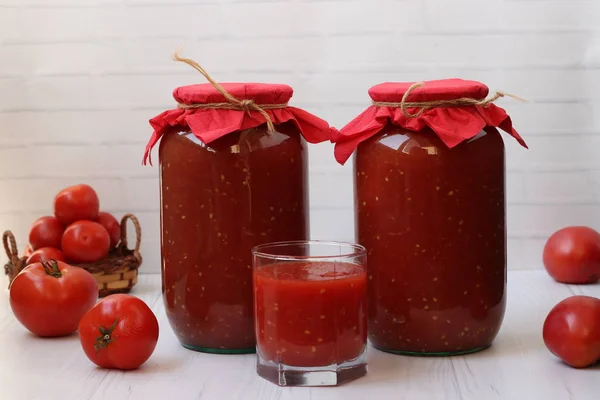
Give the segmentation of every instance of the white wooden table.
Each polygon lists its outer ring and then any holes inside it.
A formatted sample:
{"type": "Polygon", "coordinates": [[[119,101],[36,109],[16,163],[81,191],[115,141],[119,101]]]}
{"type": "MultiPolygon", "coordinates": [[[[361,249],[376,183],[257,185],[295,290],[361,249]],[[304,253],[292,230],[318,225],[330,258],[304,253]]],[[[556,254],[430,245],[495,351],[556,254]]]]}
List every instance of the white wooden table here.
{"type": "Polygon", "coordinates": [[[509,273],[508,309],[503,327],[493,346],[486,351],[466,356],[446,358],[421,358],[396,356],[369,349],[369,372],[365,377],[340,387],[324,388],[280,388],[258,377],[255,372],[253,355],[210,355],[188,351],[179,345],[166,319],[160,296],[160,276],[144,275],[132,293],[144,299],[157,315],[161,329],[159,343],[151,359],[139,370],[127,372],[102,370],[90,363],[80,348],[77,336],[58,339],[39,339],[28,333],[12,315],[6,289],[0,296],[0,400],[100,400],[153,399],[184,400],[188,399],[231,400],[341,399],[345,400],[386,399],[524,399],[529,400],[600,399],[600,366],[582,370],[575,370],[558,361],[544,347],[541,334],[542,323],[548,311],[561,299],[574,294],[586,294],[600,297],[600,285],[572,286],[556,284],[542,271],[515,271],[509,273]]]}

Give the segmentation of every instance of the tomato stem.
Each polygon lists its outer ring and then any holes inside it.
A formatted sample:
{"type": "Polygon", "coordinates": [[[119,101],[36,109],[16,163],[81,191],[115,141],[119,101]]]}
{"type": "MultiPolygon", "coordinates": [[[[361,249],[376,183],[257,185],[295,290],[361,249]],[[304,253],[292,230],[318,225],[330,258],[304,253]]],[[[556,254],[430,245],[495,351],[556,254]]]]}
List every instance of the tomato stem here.
{"type": "Polygon", "coordinates": [[[51,261],[41,262],[41,263],[44,268],[45,272],[49,275],[56,278],[61,278],[62,274],[60,270],[59,269],[57,261],[54,259],[49,260],[51,261]]]}
{"type": "Polygon", "coordinates": [[[113,340],[112,333],[118,322],[117,318],[113,323],[108,329],[102,326],[98,327],[100,334],[95,341],[94,348],[98,353],[102,349],[106,348],[113,340]]]}

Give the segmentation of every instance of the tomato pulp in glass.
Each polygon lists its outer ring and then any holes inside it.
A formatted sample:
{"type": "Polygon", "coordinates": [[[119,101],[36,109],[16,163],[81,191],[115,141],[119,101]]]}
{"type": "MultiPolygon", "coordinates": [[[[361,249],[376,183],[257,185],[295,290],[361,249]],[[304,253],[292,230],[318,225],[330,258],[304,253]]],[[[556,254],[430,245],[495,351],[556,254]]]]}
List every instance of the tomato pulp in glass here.
{"type": "Polygon", "coordinates": [[[366,294],[366,271],[358,265],[348,263],[326,262],[285,262],[256,268],[254,274],[256,331],[258,351],[263,359],[291,366],[304,367],[327,366],[355,359],[363,353],[367,339],[366,294]]]}
{"type": "Polygon", "coordinates": [[[391,352],[427,354],[450,354],[476,351],[489,346],[499,331],[505,310],[506,278],[506,251],[504,149],[502,138],[496,130],[487,128],[476,137],[450,149],[431,131],[414,132],[388,125],[380,134],[359,145],[355,160],[357,236],[368,252],[369,338],[377,348],[391,352]]]}
{"type": "Polygon", "coordinates": [[[277,132],[267,134],[266,125],[230,134],[206,145],[191,133],[174,131],[164,135],[160,142],[161,212],[161,233],[163,296],[168,318],[179,340],[186,347],[205,352],[242,353],[255,351],[252,282],[252,261],[251,248],[261,243],[285,240],[306,240],[308,235],[307,160],[306,143],[293,124],[277,125],[277,132]]]}

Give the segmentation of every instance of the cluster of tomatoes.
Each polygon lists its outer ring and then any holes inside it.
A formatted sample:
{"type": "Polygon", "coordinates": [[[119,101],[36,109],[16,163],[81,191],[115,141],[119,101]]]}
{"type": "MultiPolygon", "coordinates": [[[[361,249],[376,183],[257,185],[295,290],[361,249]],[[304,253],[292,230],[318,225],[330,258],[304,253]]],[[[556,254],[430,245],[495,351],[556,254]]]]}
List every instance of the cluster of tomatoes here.
{"type": "MultiPolygon", "coordinates": [[[[600,299],[591,296],[575,295],[567,298],[558,303],[547,316],[543,326],[543,339],[548,349],[555,355],[571,366],[578,368],[588,367],[600,361],[600,299]]],[[[597,282],[600,278],[600,233],[588,227],[580,226],[573,226],[564,228],[554,233],[546,243],[543,254],[544,265],[549,274],[558,282],[572,284],[589,284],[597,282]]]]}
{"type": "Polygon", "coordinates": [[[92,262],[105,258],[110,249],[118,243],[120,236],[120,225],[112,215],[99,212],[99,201],[95,190],[87,185],[77,185],[61,191],[56,197],[54,203],[54,217],[42,217],[34,223],[29,237],[31,247],[35,250],[28,258],[27,265],[12,281],[10,287],[10,304],[16,318],[32,333],[41,337],[55,337],[71,335],[78,330],[81,345],[88,358],[98,366],[125,370],[137,368],[147,361],[155,349],[159,333],[158,321],[149,307],[139,297],[123,294],[114,294],[106,297],[98,302],[98,282],[86,269],[71,265],[66,262],[92,262]]]}
{"type": "Polygon", "coordinates": [[[117,245],[120,239],[120,224],[113,215],[99,210],[99,199],[97,193],[91,186],[82,184],[66,188],[58,193],[54,200],[54,216],[44,216],[34,221],[29,234],[29,244],[26,248],[24,255],[28,257],[26,264],[53,259],[75,263],[95,262],[106,257],[109,251],[117,245]]]}

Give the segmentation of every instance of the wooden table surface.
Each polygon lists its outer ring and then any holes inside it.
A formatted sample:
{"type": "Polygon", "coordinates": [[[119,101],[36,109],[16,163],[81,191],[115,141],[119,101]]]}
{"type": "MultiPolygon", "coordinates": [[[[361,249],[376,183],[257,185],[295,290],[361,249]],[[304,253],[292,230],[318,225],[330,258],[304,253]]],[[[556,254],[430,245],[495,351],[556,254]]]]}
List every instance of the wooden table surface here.
{"type": "Polygon", "coordinates": [[[402,357],[384,353],[370,348],[368,354],[369,370],[367,376],[343,386],[328,388],[280,388],[256,376],[254,355],[210,355],[188,351],[179,345],[166,319],[160,295],[160,276],[143,274],[133,293],[143,299],[156,312],[161,328],[159,341],[155,353],[140,370],[125,372],[104,370],[96,367],[88,361],[81,349],[76,335],[58,339],[40,339],[28,333],[13,316],[8,301],[8,293],[5,289],[0,296],[0,400],[40,400],[161,399],[176,400],[195,399],[234,400],[340,399],[344,400],[417,399],[524,399],[531,400],[600,399],[600,366],[581,370],[572,369],[555,358],[545,349],[541,335],[542,323],[549,310],[560,300],[574,294],[584,294],[600,297],[600,284],[580,286],[556,284],[542,271],[510,271],[508,277],[508,308],[504,324],[493,346],[486,351],[466,356],[439,358],[402,357]]]}

